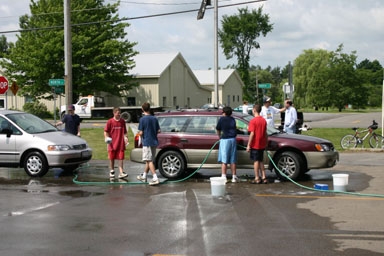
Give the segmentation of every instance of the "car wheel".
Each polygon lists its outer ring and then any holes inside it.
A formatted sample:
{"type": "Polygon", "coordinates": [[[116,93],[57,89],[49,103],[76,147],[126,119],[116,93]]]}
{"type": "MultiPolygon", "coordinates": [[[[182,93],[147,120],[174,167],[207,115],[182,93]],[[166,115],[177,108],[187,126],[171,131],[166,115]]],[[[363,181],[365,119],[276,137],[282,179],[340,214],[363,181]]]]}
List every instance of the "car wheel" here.
{"type": "Polygon", "coordinates": [[[40,177],[44,176],[47,172],[49,168],[47,161],[44,155],[39,152],[35,151],[37,152],[32,152],[28,153],[24,159],[24,169],[29,176],[34,177],[40,177]]]}
{"type": "Polygon", "coordinates": [[[131,113],[127,112],[123,112],[121,115],[121,116],[125,121],[126,123],[130,123],[132,121],[132,117],[131,113]]]}
{"type": "MultiPolygon", "coordinates": [[[[298,178],[301,172],[301,170],[302,166],[303,166],[301,157],[296,153],[291,151],[287,151],[278,155],[274,160],[279,170],[289,177],[290,178],[294,180],[298,178]]],[[[281,173],[274,168],[274,170],[277,176],[281,179],[286,179],[281,173]]]]}
{"type": "Polygon", "coordinates": [[[182,178],[185,174],[186,168],[186,164],[183,156],[179,152],[175,151],[167,151],[161,155],[158,161],[159,171],[165,178],[172,179],[177,179],[182,178]]]}

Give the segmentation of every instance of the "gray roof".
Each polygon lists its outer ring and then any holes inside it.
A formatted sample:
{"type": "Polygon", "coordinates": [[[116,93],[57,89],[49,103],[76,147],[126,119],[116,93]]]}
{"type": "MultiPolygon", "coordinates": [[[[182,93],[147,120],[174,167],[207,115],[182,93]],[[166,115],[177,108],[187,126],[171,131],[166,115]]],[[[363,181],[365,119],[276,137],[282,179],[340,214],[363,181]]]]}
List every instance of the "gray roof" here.
{"type": "MultiPolygon", "coordinates": [[[[214,83],[214,71],[212,70],[193,70],[193,72],[199,81],[201,85],[213,85],[214,83]]],[[[219,82],[220,85],[223,85],[228,79],[236,70],[234,69],[220,69],[222,70],[218,70],[219,82]]]]}
{"type": "Polygon", "coordinates": [[[178,52],[166,53],[141,53],[133,57],[133,61],[134,59],[136,65],[130,72],[132,75],[140,77],[160,77],[161,75],[173,61],[180,53],[178,52]]]}

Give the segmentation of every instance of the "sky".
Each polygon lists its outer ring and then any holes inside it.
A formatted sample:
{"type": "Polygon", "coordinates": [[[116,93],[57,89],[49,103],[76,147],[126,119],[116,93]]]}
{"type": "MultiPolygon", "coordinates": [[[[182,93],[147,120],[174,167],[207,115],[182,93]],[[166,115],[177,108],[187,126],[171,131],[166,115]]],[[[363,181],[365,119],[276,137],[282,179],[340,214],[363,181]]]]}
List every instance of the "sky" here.
{"type": "MultiPolygon", "coordinates": [[[[377,59],[384,66],[384,0],[269,0],[264,2],[244,5],[237,7],[219,8],[219,23],[223,15],[233,15],[238,13],[238,7],[247,7],[253,10],[263,5],[263,11],[269,15],[274,28],[267,36],[258,38],[261,48],[251,52],[251,65],[269,66],[273,67],[277,66],[284,67],[289,61],[293,61],[307,48],[334,50],[343,42],[345,52],[357,51],[358,62],[367,58],[371,60],[377,59]]],[[[131,26],[127,30],[127,39],[138,43],[135,49],[140,52],[181,52],[192,69],[205,69],[213,67],[213,33],[214,29],[213,20],[213,10],[207,10],[203,20],[196,20],[197,12],[170,16],[135,20],[130,21],[131,26]]],[[[131,17],[200,8],[201,0],[122,0],[119,10],[120,17],[131,17]],[[128,2],[139,2],[143,4],[133,4],[128,2]],[[176,4],[179,5],[164,5],[162,4],[176,4]]],[[[29,0],[0,0],[0,31],[18,29],[18,16],[29,13],[29,0]]],[[[236,58],[226,59],[220,47],[219,52],[219,66],[223,67],[237,62],[236,58]]],[[[244,2],[248,0],[219,0],[219,5],[244,2]]],[[[10,42],[16,40],[16,34],[5,34],[10,42]]],[[[115,3],[115,0],[106,0],[107,3],[115,3]]]]}

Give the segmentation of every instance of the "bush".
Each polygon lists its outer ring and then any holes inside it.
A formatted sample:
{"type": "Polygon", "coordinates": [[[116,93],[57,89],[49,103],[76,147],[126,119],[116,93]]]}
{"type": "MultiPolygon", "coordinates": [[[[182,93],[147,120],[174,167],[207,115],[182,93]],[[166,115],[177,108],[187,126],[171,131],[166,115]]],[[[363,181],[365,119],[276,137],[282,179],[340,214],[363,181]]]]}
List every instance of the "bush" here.
{"type": "Polygon", "coordinates": [[[33,114],[41,118],[52,118],[52,114],[48,111],[47,106],[42,103],[38,102],[40,101],[36,101],[32,103],[25,103],[23,107],[23,111],[33,114]]]}

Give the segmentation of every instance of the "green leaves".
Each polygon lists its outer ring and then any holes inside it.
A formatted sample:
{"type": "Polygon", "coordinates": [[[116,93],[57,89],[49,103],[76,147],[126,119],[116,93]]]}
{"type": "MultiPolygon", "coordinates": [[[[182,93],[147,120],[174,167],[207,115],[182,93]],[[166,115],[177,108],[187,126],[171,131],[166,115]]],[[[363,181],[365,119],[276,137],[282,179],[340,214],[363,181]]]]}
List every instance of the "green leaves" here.
{"type": "MultiPolygon", "coordinates": [[[[81,1],[71,1],[71,24],[111,20],[113,21],[93,25],[72,26],[72,52],[73,74],[73,91],[75,95],[84,94],[91,94],[102,91],[116,95],[120,95],[121,91],[129,89],[135,85],[128,71],[133,67],[132,58],[137,52],[132,49],[136,43],[132,43],[125,39],[127,33],[124,31],[128,24],[112,22],[118,18],[118,3],[104,5],[102,0],[83,0],[81,1]],[[89,9],[85,11],[75,11],[89,9]]],[[[0,63],[8,72],[8,76],[18,81],[22,94],[38,98],[44,97],[51,89],[48,85],[48,80],[52,78],[64,78],[64,29],[54,29],[52,30],[42,30],[31,32],[21,32],[14,47],[10,47],[9,52],[6,56],[8,60],[0,63]]],[[[27,15],[20,17],[20,27],[24,29],[29,28],[56,26],[63,25],[63,0],[42,0],[38,1],[31,1],[30,7],[32,15],[27,15]],[[42,14],[55,12],[52,14],[42,14]]]]}
{"type": "Polygon", "coordinates": [[[269,15],[262,12],[262,7],[249,11],[248,8],[239,9],[239,14],[230,16],[224,15],[222,21],[222,28],[219,32],[219,40],[224,53],[227,59],[229,59],[236,56],[238,63],[237,68],[242,79],[245,85],[244,92],[244,98],[251,101],[253,99],[252,90],[252,86],[250,83],[249,68],[250,54],[251,50],[260,48],[260,45],[257,40],[261,35],[265,37],[273,28],[273,24],[269,23],[269,15]]]}

